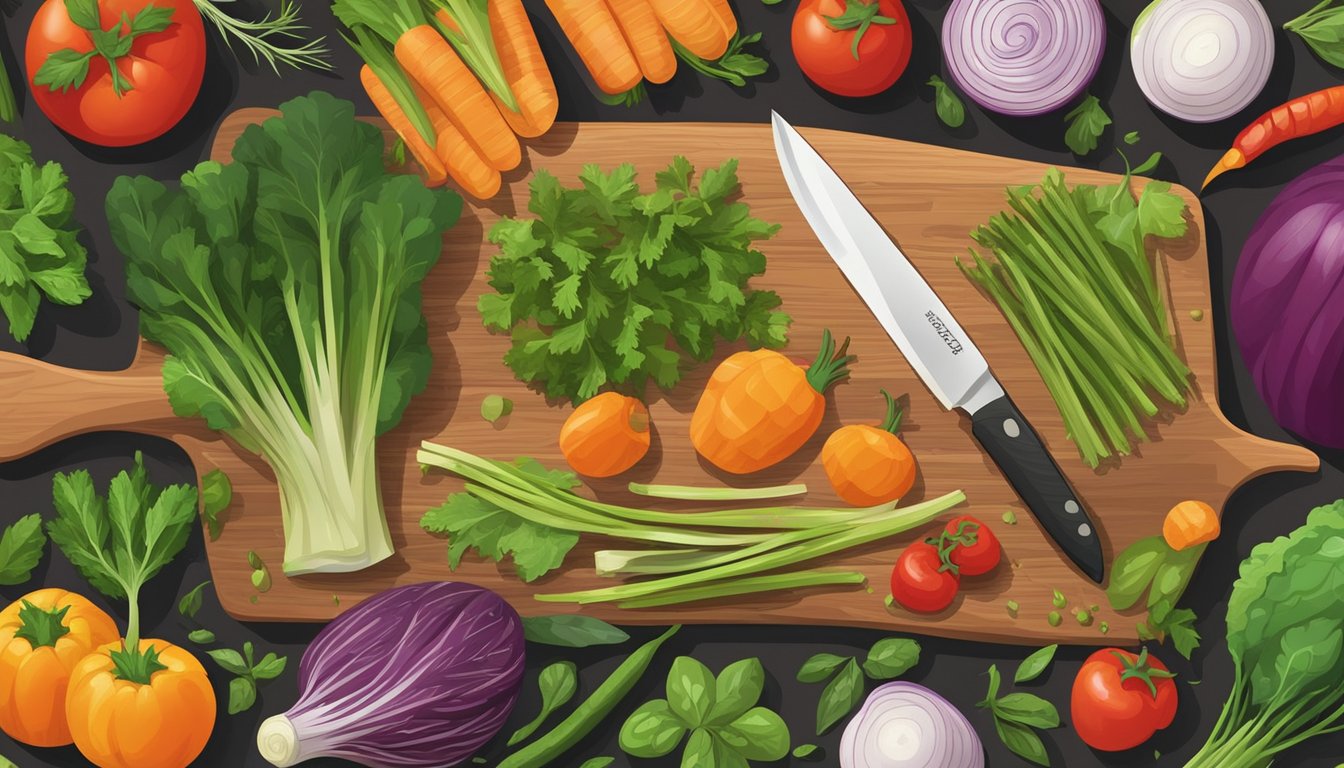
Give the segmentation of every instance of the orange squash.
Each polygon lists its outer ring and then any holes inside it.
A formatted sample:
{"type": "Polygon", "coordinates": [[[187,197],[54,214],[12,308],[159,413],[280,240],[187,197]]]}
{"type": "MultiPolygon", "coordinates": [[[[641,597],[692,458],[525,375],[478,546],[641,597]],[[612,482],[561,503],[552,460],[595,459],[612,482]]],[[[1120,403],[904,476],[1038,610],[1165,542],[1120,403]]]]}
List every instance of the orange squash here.
{"type": "Polygon", "coordinates": [[[63,746],[72,742],[65,709],[68,682],[72,671],[81,660],[99,646],[117,640],[119,632],[113,619],[83,596],[60,589],[50,588],[30,592],[0,612],[0,729],[17,741],[39,747],[63,746]]]}
{"type": "Polygon", "coordinates": [[[1220,522],[1218,516],[1211,506],[1201,501],[1182,501],[1170,510],[1164,520],[1163,529],[1163,536],[1169,546],[1174,550],[1179,551],[1214,540],[1220,533],[1220,522]]]}
{"type": "Polygon", "coordinates": [[[826,473],[839,498],[852,505],[866,507],[894,501],[908,493],[915,481],[915,461],[912,453],[898,435],[902,417],[901,410],[889,393],[883,390],[887,405],[886,417],[880,426],[862,425],[846,425],[832,433],[822,448],[821,458],[826,473]]]}
{"type": "Polygon", "coordinates": [[[744,474],[761,470],[779,462],[796,452],[815,432],[822,420],[825,409],[825,392],[833,385],[848,376],[848,366],[855,358],[847,354],[849,339],[837,350],[830,332],[826,330],[817,358],[811,367],[806,369],[778,352],[763,349],[732,354],[716,368],[693,414],[690,430],[692,444],[702,457],[726,472],[744,474]]]}
{"type": "Polygon", "coordinates": [[[575,471],[586,476],[600,478],[613,476],[629,469],[646,455],[651,443],[650,418],[646,406],[637,399],[612,392],[604,392],[580,404],[567,419],[560,432],[559,442],[562,453],[569,464],[575,471]]]}
{"type": "Polygon", "coordinates": [[[140,639],[138,649],[147,662],[144,669],[122,670],[117,659],[125,657],[121,641],[105,644],[79,662],[71,674],[65,710],[76,747],[91,762],[100,768],[185,768],[202,752],[214,728],[217,701],[203,665],[190,652],[159,639],[140,639]]]}

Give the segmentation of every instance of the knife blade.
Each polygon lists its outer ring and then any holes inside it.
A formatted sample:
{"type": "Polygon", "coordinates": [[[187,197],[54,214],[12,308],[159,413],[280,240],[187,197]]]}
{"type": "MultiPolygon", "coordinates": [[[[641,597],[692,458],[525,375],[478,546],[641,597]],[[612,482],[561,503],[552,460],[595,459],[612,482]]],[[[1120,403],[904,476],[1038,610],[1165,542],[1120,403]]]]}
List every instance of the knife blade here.
{"type": "Polygon", "coordinates": [[[776,152],[790,192],[823,246],[929,390],[947,410],[960,409],[971,418],[972,433],[1055,543],[1082,572],[1099,584],[1104,577],[1105,566],[1096,527],[1074,491],[1037,434],[997,381],[980,351],[922,275],[838,175],[803,137],[777,113],[771,112],[776,152]]]}

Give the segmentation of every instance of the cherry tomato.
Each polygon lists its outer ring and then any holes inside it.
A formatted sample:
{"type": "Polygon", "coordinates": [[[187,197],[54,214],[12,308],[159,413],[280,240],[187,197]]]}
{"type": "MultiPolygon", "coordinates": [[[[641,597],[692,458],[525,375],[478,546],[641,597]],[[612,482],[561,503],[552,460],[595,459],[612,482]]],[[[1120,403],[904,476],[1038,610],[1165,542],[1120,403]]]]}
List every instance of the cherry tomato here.
{"type": "Polygon", "coordinates": [[[794,16],[791,33],[794,56],[804,74],[820,88],[840,96],[857,97],[874,95],[891,87],[906,69],[911,55],[912,35],[908,15],[899,0],[802,0],[794,16]]]}
{"type": "Polygon", "coordinates": [[[945,531],[956,543],[948,558],[958,567],[961,576],[975,576],[985,574],[997,567],[1000,561],[1000,545],[998,539],[989,527],[979,520],[969,515],[963,515],[955,518],[946,525],[945,531]]]}
{"type": "Polygon", "coordinates": [[[125,54],[115,59],[119,77],[115,79],[106,57],[95,53],[87,59],[87,73],[80,76],[80,66],[55,67],[55,63],[95,51],[91,32],[71,19],[65,0],[46,0],[35,16],[28,34],[25,56],[33,96],[40,110],[59,128],[84,141],[103,146],[128,146],[142,143],[162,135],[182,119],[194,101],[202,83],[205,63],[205,40],[202,19],[192,0],[152,0],[153,8],[146,12],[151,0],[97,0],[98,25],[103,32],[117,32],[110,40],[123,40],[129,35],[123,18],[139,25],[125,54]]]}
{"type": "Polygon", "coordinates": [[[895,601],[911,611],[930,613],[942,611],[950,605],[959,590],[959,576],[943,563],[935,546],[922,541],[910,545],[899,557],[893,569],[891,580],[891,592],[895,601]]]}
{"type": "Polygon", "coordinates": [[[1120,649],[1111,648],[1098,651],[1087,658],[1074,680],[1071,698],[1071,711],[1074,728],[1081,739],[1092,748],[1103,751],[1120,751],[1137,747],[1173,721],[1177,708],[1177,691],[1171,674],[1159,659],[1149,656],[1146,648],[1138,655],[1120,649]]]}

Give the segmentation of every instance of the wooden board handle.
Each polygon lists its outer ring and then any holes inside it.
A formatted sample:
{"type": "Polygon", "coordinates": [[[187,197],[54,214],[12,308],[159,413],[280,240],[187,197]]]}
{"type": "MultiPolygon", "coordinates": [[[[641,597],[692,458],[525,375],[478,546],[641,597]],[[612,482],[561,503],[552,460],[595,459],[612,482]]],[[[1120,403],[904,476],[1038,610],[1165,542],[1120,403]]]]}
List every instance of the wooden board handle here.
{"type": "Polygon", "coordinates": [[[149,433],[152,424],[174,417],[162,384],[162,351],[142,343],[129,369],[113,372],[76,370],[52,365],[25,357],[0,353],[0,453],[0,460],[7,461],[25,456],[65,438],[88,432],[124,429],[149,433]]]}

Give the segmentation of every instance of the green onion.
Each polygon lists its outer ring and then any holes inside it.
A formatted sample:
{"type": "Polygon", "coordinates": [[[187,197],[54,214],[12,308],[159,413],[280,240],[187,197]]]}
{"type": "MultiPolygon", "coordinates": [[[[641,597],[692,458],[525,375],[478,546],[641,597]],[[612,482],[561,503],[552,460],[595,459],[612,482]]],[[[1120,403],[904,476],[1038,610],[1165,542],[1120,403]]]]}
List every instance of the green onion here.
{"type": "Polygon", "coordinates": [[[617,607],[622,609],[656,607],[709,599],[779,590],[795,589],[819,586],[861,584],[866,583],[866,577],[861,573],[849,571],[836,572],[816,570],[779,574],[716,582],[691,588],[669,590],[646,597],[618,602],[617,607]]]}
{"type": "Polygon", "coordinates": [[[730,501],[770,499],[807,494],[807,486],[803,483],[757,488],[711,488],[688,486],[647,484],[631,482],[628,487],[631,492],[638,495],[666,499],[704,501],[730,501]]]}

